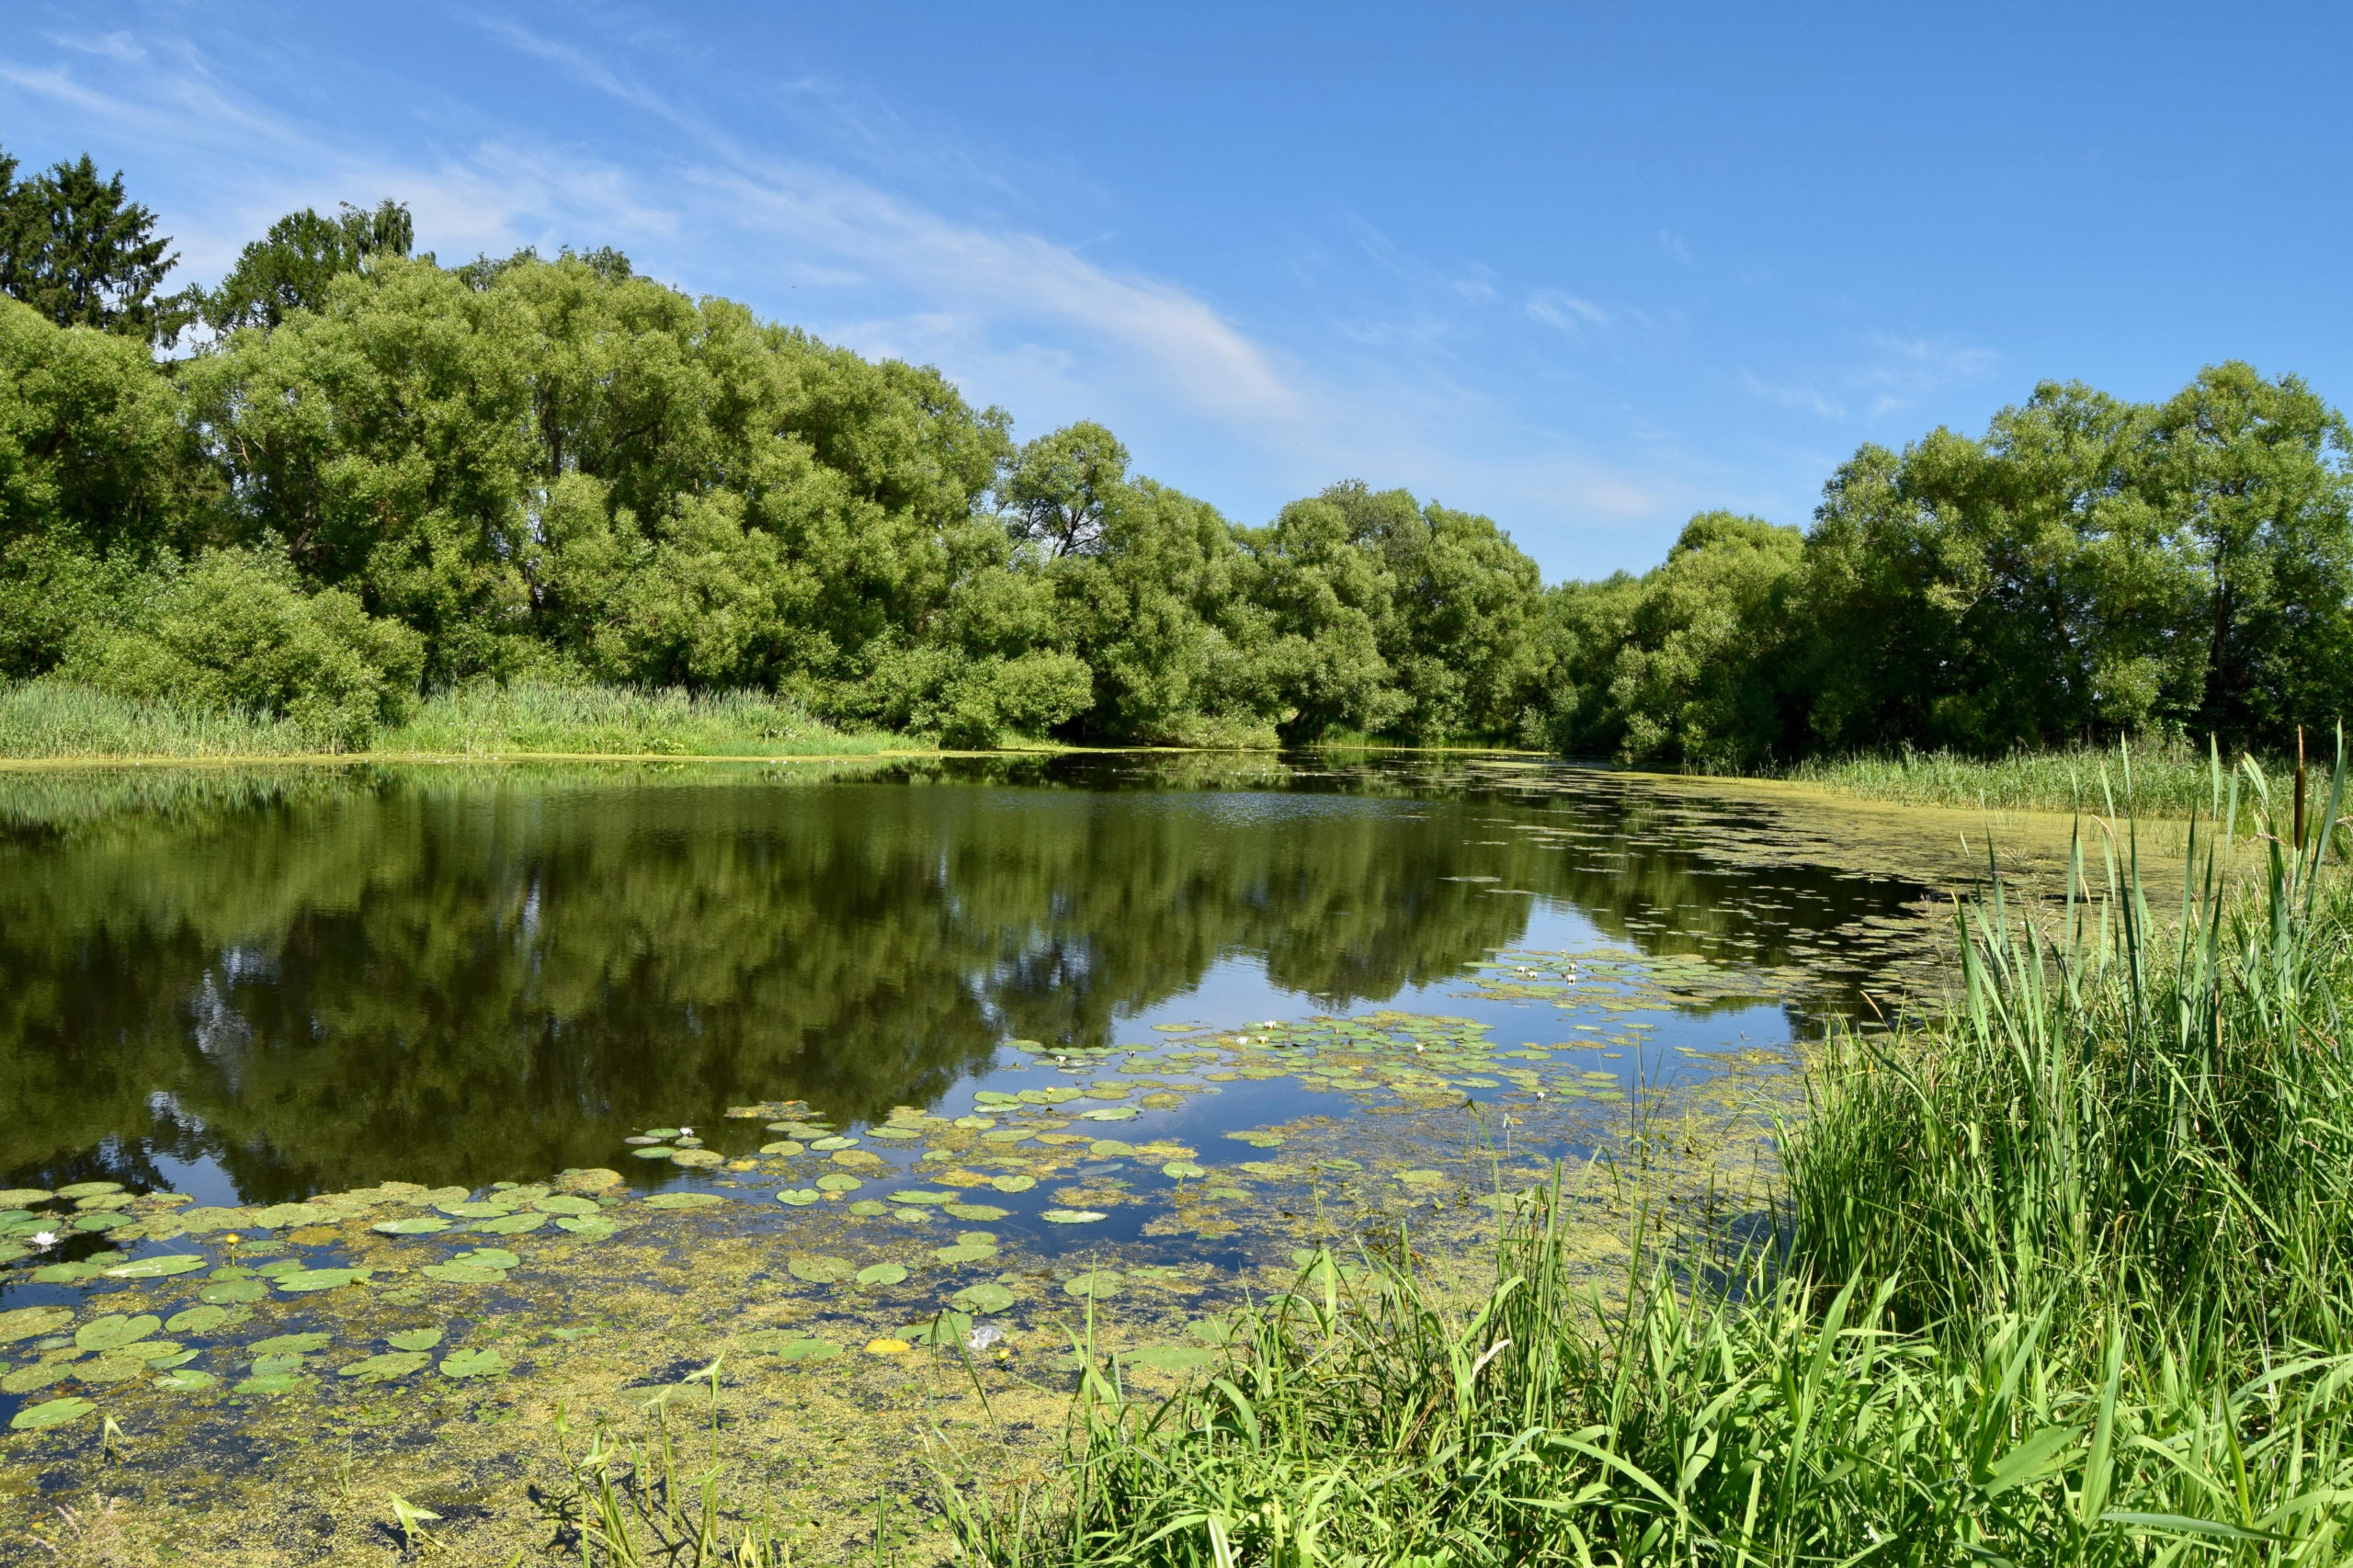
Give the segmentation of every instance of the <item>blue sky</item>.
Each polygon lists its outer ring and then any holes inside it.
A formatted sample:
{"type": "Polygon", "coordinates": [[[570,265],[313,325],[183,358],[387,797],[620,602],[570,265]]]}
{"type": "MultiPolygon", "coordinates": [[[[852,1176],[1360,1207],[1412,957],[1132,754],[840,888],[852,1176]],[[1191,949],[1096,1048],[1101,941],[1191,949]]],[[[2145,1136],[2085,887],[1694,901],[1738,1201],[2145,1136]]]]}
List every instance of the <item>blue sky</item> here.
{"type": "Polygon", "coordinates": [[[210,281],[268,222],[293,207],[400,197],[444,261],[520,246],[616,244],[665,281],[735,298],[865,352],[935,362],[1028,437],[1077,417],[1108,422],[1147,472],[1251,522],[1339,477],[1358,477],[1495,516],[1555,579],[1654,563],[1691,511],[1720,506],[1803,523],[1831,467],[1866,439],[1898,444],[1940,423],[1971,431],[2047,378],[2157,398],[2226,357],[2302,374],[2333,401],[2353,400],[2345,320],[2353,96],[2343,87],[2353,8],[2137,6],[1138,6],[117,4],[9,3],[0,42],[0,143],[32,165],[88,150],[162,214],[191,275],[210,281]]]}

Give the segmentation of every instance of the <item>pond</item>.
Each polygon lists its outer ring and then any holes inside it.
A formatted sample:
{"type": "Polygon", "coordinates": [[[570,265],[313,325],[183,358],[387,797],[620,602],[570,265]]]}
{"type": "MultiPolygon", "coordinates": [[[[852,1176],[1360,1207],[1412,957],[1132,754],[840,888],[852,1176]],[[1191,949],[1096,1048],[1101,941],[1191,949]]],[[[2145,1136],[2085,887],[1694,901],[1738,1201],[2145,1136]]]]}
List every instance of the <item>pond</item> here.
{"type": "MultiPolygon", "coordinates": [[[[0,1418],[17,1424],[1,1489],[66,1495],[109,1455],[91,1416],[144,1427],[156,1485],[326,1427],[415,1458],[458,1420],[479,1433],[529,1404],[532,1377],[583,1402],[668,1386],[722,1350],[779,1378],[858,1350],[961,1335],[1040,1368],[1072,1308],[1133,1311],[1136,1370],[1184,1372],[1236,1290],[1272,1289],[1315,1247],[1404,1225],[1465,1237],[1552,1162],[1637,1161],[1666,1115],[1770,1174],[1770,1117],[1791,1110],[1802,1046],[1838,1017],[1873,1025],[1943,984],[1944,894],[1984,866],[1983,824],[1780,793],[1473,756],[1229,757],[1101,754],[831,768],[732,765],[391,767],[20,775],[0,779],[0,1418]]],[[[494,1521],[502,1479],[474,1464],[443,1504],[494,1521]]],[[[821,1421],[807,1382],[784,1403],[802,1437],[821,1421]]],[[[2029,872],[2053,858],[2047,832],[2015,831],[2029,872]]]]}

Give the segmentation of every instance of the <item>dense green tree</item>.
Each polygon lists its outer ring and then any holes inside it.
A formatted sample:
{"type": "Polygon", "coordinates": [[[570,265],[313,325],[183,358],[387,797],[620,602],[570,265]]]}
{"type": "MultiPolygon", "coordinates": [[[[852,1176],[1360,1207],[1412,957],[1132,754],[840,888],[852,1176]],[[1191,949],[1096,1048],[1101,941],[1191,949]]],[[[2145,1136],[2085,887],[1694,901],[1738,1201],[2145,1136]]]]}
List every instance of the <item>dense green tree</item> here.
{"type": "Polygon", "coordinates": [[[332,220],[306,208],[278,220],[262,239],[246,244],[233,268],[205,299],[202,316],[213,332],[224,334],[245,326],[274,327],[291,312],[323,306],[331,278],[361,270],[374,257],[409,256],[414,247],[414,222],[405,206],[387,198],[372,212],[346,203],[332,220]]]}
{"type": "Polygon", "coordinates": [[[1024,446],[1013,460],[1001,489],[1016,535],[1051,557],[1091,553],[1101,546],[1106,512],[1125,481],[1130,454],[1108,428],[1092,422],[1081,422],[1052,432],[1024,446]]]}
{"type": "Polygon", "coordinates": [[[128,198],[121,173],[102,179],[86,152],[77,161],[59,163],[28,181],[16,179],[17,160],[0,153],[0,291],[23,301],[59,326],[85,325],[148,341],[171,342],[194,313],[190,297],[158,293],[176,260],[168,238],[153,233],[157,219],[150,210],[128,198]]]}

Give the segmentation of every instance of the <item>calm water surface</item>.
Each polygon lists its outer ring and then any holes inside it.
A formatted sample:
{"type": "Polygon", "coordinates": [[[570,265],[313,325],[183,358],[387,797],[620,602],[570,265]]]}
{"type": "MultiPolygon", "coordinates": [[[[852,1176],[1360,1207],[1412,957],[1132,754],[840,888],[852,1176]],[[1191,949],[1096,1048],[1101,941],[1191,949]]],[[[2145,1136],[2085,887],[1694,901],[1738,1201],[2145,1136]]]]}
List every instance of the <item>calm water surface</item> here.
{"type": "MultiPolygon", "coordinates": [[[[1916,963],[1928,883],[1788,847],[1774,807],[1677,795],[1624,776],[1490,761],[1238,762],[1095,757],[904,768],[847,778],[754,769],[361,768],[323,773],[40,781],[0,803],[0,1187],[111,1179],[221,1203],[275,1201],[392,1178],[468,1187],[621,1161],[623,1137],[654,1125],[722,1123],[728,1105],[799,1098],[847,1126],[905,1105],[965,1109],[975,1089],[1027,1082],[1060,1051],[1166,1039],[1153,1027],[1410,1010],[1483,1020],[1501,1043],[1591,1048],[1579,1065],[1657,1076],[1729,1043],[1778,1044],[1870,1006],[1861,994],[1893,962],[1916,963]],[[1585,1000],[1603,997],[1595,954],[1670,966],[1685,983],[1628,1051],[1577,1039],[1570,993],[1505,985],[1535,952],[1586,954],[1585,1000]]],[[[1295,1113],[1305,1091],[1270,1083],[1188,1108],[1190,1136],[1295,1113]]]]}

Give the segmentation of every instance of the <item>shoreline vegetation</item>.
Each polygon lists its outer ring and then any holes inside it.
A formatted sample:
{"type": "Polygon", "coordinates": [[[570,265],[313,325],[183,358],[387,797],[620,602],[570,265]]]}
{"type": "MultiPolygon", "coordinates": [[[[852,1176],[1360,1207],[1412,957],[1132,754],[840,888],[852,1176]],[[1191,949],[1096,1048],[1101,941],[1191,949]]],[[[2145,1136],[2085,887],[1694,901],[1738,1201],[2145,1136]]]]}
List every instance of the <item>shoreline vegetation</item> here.
{"type": "MultiPolygon", "coordinates": [[[[358,749],[321,748],[316,736],[293,719],[119,696],[52,677],[0,687],[0,767],[14,763],[103,766],[126,763],[583,759],[841,759],[938,756],[964,749],[939,745],[937,737],[836,727],[789,699],[756,690],[713,691],[529,682],[461,687],[424,698],[358,749]]],[[[1940,751],[1810,759],[1782,769],[1699,771],[1667,776],[1784,783],[1846,797],[1899,805],[2182,820],[2212,808],[2210,758],[2178,741],[2144,747],[2080,748],[1984,759],[1940,751]]],[[[1370,736],[1329,737],[1308,748],[1325,752],[1488,749],[1420,746],[1370,736]]],[[[1006,735],[991,750],[1074,750],[1049,739],[1006,735]]],[[[1151,748],[1212,751],[1276,749],[1270,735],[1260,744],[1151,748]]],[[[2273,778],[2293,771],[2267,760],[2273,778]]]]}

